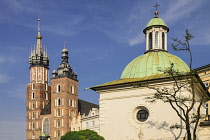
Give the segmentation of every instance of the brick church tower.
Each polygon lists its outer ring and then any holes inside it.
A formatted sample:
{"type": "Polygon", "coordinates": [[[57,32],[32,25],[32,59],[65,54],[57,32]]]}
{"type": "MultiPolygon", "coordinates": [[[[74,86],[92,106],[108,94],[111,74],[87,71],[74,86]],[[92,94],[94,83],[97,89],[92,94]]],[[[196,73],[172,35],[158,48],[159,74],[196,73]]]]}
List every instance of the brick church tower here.
{"type": "Polygon", "coordinates": [[[71,120],[78,115],[78,84],[77,75],[74,71],[73,73],[71,66],[68,62],[68,50],[67,50],[64,45],[64,49],[62,51],[62,61],[60,65],[57,70],[53,70],[51,81],[52,85],[51,96],[51,109],[53,117],[52,120],[54,122],[54,126],[51,131],[51,136],[55,137],[59,137],[63,135],[71,130],[71,120]]]}
{"type": "Polygon", "coordinates": [[[29,139],[34,139],[38,137],[41,133],[42,125],[42,121],[40,115],[40,114],[49,102],[51,97],[50,96],[50,87],[48,83],[48,79],[49,61],[48,57],[47,52],[42,50],[42,37],[40,31],[40,19],[38,19],[38,34],[36,38],[37,39],[37,43],[35,47],[31,52],[29,59],[30,68],[30,82],[27,86],[26,101],[26,138],[29,139]]]}

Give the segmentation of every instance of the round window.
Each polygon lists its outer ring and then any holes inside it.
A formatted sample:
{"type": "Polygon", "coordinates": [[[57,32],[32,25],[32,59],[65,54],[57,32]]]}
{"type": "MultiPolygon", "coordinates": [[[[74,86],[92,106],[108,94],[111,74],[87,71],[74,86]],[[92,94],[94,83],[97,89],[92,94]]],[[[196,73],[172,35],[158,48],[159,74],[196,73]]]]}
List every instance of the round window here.
{"type": "Polygon", "coordinates": [[[136,115],[137,120],[141,122],[143,122],[147,120],[149,115],[149,113],[147,109],[142,109],[138,111],[136,115]]]}

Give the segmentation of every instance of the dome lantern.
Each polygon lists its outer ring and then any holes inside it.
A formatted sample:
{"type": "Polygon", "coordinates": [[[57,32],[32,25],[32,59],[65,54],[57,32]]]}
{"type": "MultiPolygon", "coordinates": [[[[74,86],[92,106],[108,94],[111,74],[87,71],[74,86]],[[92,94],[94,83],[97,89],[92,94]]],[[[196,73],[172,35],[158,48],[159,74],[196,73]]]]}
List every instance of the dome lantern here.
{"type": "Polygon", "coordinates": [[[154,18],[150,20],[143,31],[146,37],[146,52],[153,51],[167,51],[167,34],[169,30],[169,29],[165,23],[162,19],[158,17],[158,13],[157,8],[159,5],[158,6],[156,2],[156,5],[153,7],[156,7],[155,16],[154,18]]]}

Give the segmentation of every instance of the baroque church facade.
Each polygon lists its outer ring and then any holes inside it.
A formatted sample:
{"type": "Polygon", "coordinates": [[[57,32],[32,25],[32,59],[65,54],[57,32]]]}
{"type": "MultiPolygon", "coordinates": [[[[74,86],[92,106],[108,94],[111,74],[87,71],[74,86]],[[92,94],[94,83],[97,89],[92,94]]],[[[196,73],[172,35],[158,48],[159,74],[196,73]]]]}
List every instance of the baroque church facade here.
{"type": "MultiPolygon", "coordinates": [[[[76,119],[81,115],[87,115],[92,108],[98,108],[98,105],[94,104],[78,99],[78,81],[76,72],[73,71],[68,61],[68,50],[64,47],[62,51],[62,59],[60,64],[57,70],[53,70],[51,80],[51,85],[49,85],[49,60],[47,52],[42,50],[42,37],[40,31],[40,19],[38,19],[38,34],[36,38],[37,41],[36,46],[31,52],[29,59],[30,68],[30,82],[27,86],[26,99],[26,140],[36,139],[38,140],[40,136],[50,136],[50,140],[59,140],[61,136],[73,129],[72,127],[75,126],[71,121],[76,119]]],[[[78,125],[76,130],[80,130],[82,125],[78,125]]]]}

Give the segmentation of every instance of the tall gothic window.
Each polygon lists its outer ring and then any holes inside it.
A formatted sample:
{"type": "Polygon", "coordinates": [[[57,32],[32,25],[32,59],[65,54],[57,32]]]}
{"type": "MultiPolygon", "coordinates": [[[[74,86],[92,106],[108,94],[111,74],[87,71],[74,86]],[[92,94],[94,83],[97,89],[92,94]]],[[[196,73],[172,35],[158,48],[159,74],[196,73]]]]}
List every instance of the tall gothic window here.
{"type": "Polygon", "coordinates": [[[159,48],[159,32],[157,30],[155,33],[155,48],[159,48]]]}
{"type": "Polygon", "coordinates": [[[36,108],[35,107],[35,102],[32,102],[32,109],[36,108]]]}
{"type": "Polygon", "coordinates": [[[32,122],[32,129],[35,130],[35,122],[32,122]]]}
{"type": "Polygon", "coordinates": [[[58,130],[58,135],[57,133],[58,137],[62,136],[60,134],[60,130],[58,130]]]}
{"type": "Polygon", "coordinates": [[[58,108],[57,115],[57,116],[61,116],[60,108],[59,110],[58,108]]]}
{"type": "Polygon", "coordinates": [[[61,104],[61,99],[59,97],[58,102],[58,106],[62,105],[61,104]]]}
{"type": "Polygon", "coordinates": [[[36,89],[35,88],[35,86],[33,82],[32,84],[32,90],[36,89]]]}
{"type": "Polygon", "coordinates": [[[152,48],[152,32],[150,32],[149,35],[149,50],[153,49],[152,48]]]}
{"type": "Polygon", "coordinates": [[[43,131],[45,134],[50,135],[50,122],[49,118],[45,118],[43,121],[43,125],[42,128],[43,126],[43,131]]]}
{"type": "Polygon", "coordinates": [[[162,48],[164,51],[165,47],[165,34],[166,33],[162,32],[162,48]]]}
{"type": "Polygon", "coordinates": [[[60,120],[58,118],[57,125],[58,129],[60,126],[60,120]]]}
{"type": "Polygon", "coordinates": [[[57,85],[57,92],[60,92],[61,88],[61,86],[59,85],[57,85]]]}
{"type": "Polygon", "coordinates": [[[34,92],[32,92],[32,97],[30,98],[34,99],[34,92]]]}

